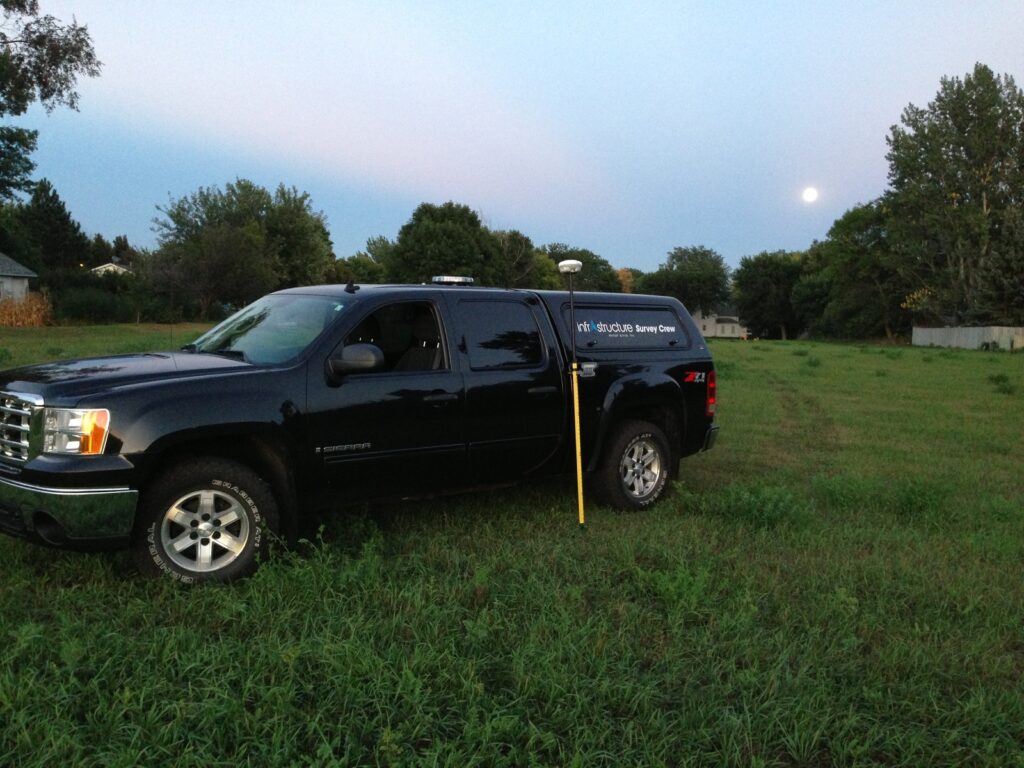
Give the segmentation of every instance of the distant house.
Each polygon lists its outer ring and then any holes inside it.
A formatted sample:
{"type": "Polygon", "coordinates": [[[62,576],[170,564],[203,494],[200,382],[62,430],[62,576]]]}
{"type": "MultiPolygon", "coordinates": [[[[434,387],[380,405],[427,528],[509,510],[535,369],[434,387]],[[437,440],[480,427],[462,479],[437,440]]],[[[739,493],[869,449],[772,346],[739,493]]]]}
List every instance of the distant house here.
{"type": "Polygon", "coordinates": [[[132,271],[114,262],[109,262],[95,267],[90,270],[93,274],[102,275],[112,274],[119,275],[127,274],[132,271]]]}
{"type": "Polygon", "coordinates": [[[692,316],[703,336],[709,338],[746,338],[749,334],[748,329],[740,324],[736,308],[731,306],[723,306],[705,316],[700,310],[694,312],[692,316]]]}
{"type": "Polygon", "coordinates": [[[4,254],[0,252],[0,300],[9,299],[19,301],[25,298],[28,293],[29,280],[37,277],[36,273],[28,269],[4,254]]]}

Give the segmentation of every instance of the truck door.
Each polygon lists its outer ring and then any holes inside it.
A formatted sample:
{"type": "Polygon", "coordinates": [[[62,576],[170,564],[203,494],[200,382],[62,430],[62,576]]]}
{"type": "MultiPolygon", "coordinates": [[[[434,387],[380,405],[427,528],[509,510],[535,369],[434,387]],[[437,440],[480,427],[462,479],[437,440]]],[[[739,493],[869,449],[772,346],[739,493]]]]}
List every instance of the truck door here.
{"type": "Polygon", "coordinates": [[[463,371],[466,395],[465,414],[470,473],[475,481],[482,483],[498,482],[555,471],[566,432],[566,394],[553,333],[539,306],[528,298],[503,294],[499,297],[448,296],[458,334],[457,343],[463,371]]]}
{"type": "Polygon", "coordinates": [[[319,463],[329,493],[344,500],[372,497],[400,497],[451,487],[464,467],[466,447],[462,431],[464,398],[461,373],[455,372],[436,295],[429,301],[394,301],[367,308],[335,350],[346,344],[373,344],[381,350],[385,363],[379,370],[348,374],[337,385],[327,381],[320,368],[326,360],[315,360],[309,374],[309,414],[314,460],[319,463]]]}

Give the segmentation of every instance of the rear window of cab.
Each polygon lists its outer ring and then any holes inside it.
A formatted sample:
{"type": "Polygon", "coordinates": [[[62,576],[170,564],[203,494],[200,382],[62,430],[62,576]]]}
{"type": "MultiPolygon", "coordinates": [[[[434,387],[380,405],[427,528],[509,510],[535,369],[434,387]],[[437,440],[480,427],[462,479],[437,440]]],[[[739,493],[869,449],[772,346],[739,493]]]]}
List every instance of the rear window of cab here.
{"type": "MultiPolygon", "coordinates": [[[[587,349],[632,349],[637,350],[660,349],[681,349],[690,347],[690,339],[682,322],[674,310],[668,307],[645,306],[637,307],[621,306],[577,305],[575,309],[575,335],[577,347],[587,349]]],[[[566,328],[571,325],[570,311],[567,303],[562,310],[566,328]]]]}

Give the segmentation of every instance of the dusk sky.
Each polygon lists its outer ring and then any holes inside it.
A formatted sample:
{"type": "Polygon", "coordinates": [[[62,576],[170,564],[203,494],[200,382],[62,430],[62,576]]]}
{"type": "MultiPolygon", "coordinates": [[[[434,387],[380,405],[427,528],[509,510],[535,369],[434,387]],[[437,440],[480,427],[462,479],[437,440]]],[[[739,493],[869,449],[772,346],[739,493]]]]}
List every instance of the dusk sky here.
{"type": "Polygon", "coordinates": [[[909,102],[923,107],[935,97],[942,75],[963,77],[979,61],[1024,83],[1024,2],[897,2],[434,2],[396,3],[74,0],[42,0],[43,11],[87,24],[103,67],[101,77],[80,83],[81,111],[32,112],[16,124],[40,129],[36,176],[49,178],[88,234],[125,235],[136,245],[153,246],[152,219],[168,200],[243,177],[273,189],[280,181],[311,193],[314,207],[325,212],[337,256],[355,253],[374,235],[394,237],[420,202],[460,201],[478,211],[488,227],[524,231],[538,246],[557,241],[594,250],[615,265],[654,270],[674,246],[703,245],[719,251],[731,265],[762,250],[803,250],[851,206],[877,197],[886,188],[886,135],[909,102]],[[801,192],[812,185],[821,192],[815,203],[804,203],[801,192]]]}

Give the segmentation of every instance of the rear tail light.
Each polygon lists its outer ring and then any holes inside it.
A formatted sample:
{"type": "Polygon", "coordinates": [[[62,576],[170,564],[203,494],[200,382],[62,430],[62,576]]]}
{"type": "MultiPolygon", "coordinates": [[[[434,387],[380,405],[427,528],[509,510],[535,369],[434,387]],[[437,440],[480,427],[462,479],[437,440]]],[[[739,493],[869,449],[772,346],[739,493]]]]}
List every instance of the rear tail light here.
{"type": "Polygon", "coordinates": [[[708,373],[707,380],[706,403],[706,415],[710,417],[714,416],[716,408],[717,387],[716,380],[716,372],[712,370],[708,373]]]}

